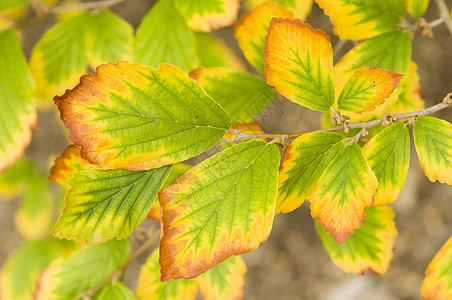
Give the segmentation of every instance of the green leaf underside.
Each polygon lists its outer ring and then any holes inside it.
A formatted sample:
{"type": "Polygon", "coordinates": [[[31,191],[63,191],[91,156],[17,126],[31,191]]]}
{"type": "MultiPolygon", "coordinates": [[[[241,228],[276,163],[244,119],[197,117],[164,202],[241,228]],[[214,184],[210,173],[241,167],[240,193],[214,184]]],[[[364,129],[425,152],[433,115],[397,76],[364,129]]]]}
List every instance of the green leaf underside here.
{"type": "Polygon", "coordinates": [[[173,6],[172,1],[158,1],[152,8],[142,21],[137,30],[132,57],[133,62],[148,66],[157,67],[161,63],[168,63],[176,66],[185,72],[189,72],[199,66],[200,61],[196,53],[196,40],[193,32],[187,25],[183,18],[173,6]]]}
{"type": "Polygon", "coordinates": [[[200,154],[220,140],[231,125],[230,119],[226,112],[206,94],[199,85],[178,69],[170,65],[162,64],[158,70],[120,61],[117,65],[104,65],[98,68],[96,75],[86,75],[81,80],[81,84],[61,97],[55,98],[66,127],[70,130],[69,138],[76,144],[82,146],[81,156],[93,163],[99,164],[103,168],[118,168],[132,170],[145,170],[175,163],[200,154]]]}
{"type": "Polygon", "coordinates": [[[446,183],[452,186],[452,124],[446,121],[437,118],[425,116],[420,116],[414,123],[413,135],[416,148],[420,163],[426,175],[430,181],[434,182],[437,180],[442,183],[446,183]]]}
{"type": "Polygon", "coordinates": [[[201,294],[204,299],[242,299],[245,283],[244,276],[246,271],[246,267],[240,256],[232,256],[221,263],[213,267],[195,279],[201,294]]]}
{"type": "Polygon", "coordinates": [[[90,243],[104,241],[113,237],[121,239],[128,237],[145,218],[160,189],[171,171],[171,166],[146,171],[106,170],[93,169],[76,172],[68,183],[71,187],[65,199],[66,205],[52,232],[57,237],[84,241],[90,243]]]}
{"type": "Polygon", "coordinates": [[[343,147],[342,136],[337,133],[315,133],[301,136],[288,146],[285,152],[285,157],[282,164],[280,173],[278,199],[276,207],[277,213],[282,212],[287,213],[299,207],[303,203],[305,198],[313,192],[316,184],[325,169],[328,165],[343,147]]]}
{"type": "Polygon", "coordinates": [[[32,299],[32,293],[36,287],[36,281],[41,273],[42,269],[46,267],[51,261],[59,256],[59,249],[54,243],[50,243],[37,240],[25,243],[20,246],[8,257],[2,267],[0,274],[0,295],[1,299],[7,299],[11,300],[22,299],[32,299]]]}
{"type": "Polygon", "coordinates": [[[56,259],[45,270],[40,277],[36,294],[36,300],[74,299],[83,292],[92,289],[118,269],[127,261],[130,254],[131,246],[129,240],[111,240],[104,243],[91,245],[82,248],[74,252],[69,257],[56,259]]]}
{"type": "Polygon", "coordinates": [[[373,205],[373,199],[378,182],[367,163],[358,144],[352,143],[341,150],[323,173],[318,182],[313,193],[309,197],[311,204],[311,213],[312,217],[317,217],[317,222],[325,228],[334,238],[338,244],[344,242],[355,229],[359,227],[364,216],[365,209],[373,205]]]}
{"type": "Polygon", "coordinates": [[[211,72],[207,71],[207,74],[203,78],[201,84],[208,94],[228,112],[231,117],[233,123],[240,122],[251,122],[257,115],[263,111],[272,100],[275,94],[273,89],[261,78],[248,73],[229,71],[215,72],[214,70],[211,72]]]}
{"type": "Polygon", "coordinates": [[[159,256],[159,252],[157,248],[148,258],[146,262],[142,267],[140,272],[136,294],[139,299],[171,300],[194,300],[196,295],[196,285],[195,280],[187,280],[183,279],[177,280],[172,280],[168,282],[161,282],[159,278],[160,272],[160,266],[158,262],[159,256]]]}
{"type": "Polygon", "coordinates": [[[160,245],[160,264],[162,268],[162,280],[181,278],[193,278],[230,256],[248,252],[258,247],[259,243],[266,240],[273,223],[275,200],[277,192],[278,169],[280,158],[277,146],[258,141],[252,141],[233,146],[204,161],[180,177],[169,187],[158,193],[163,214],[163,235],[160,245]]]}
{"type": "Polygon", "coordinates": [[[2,70],[0,74],[0,172],[9,166],[13,164],[15,160],[23,154],[25,148],[31,140],[31,128],[35,126],[36,122],[35,102],[33,98],[35,86],[29,70],[20,44],[14,31],[9,30],[0,32],[0,63],[2,70]]]}
{"type": "Polygon", "coordinates": [[[362,222],[360,228],[356,229],[354,234],[350,236],[348,240],[339,245],[334,240],[320,225],[316,224],[316,230],[322,241],[333,262],[347,273],[353,273],[360,276],[364,273],[375,273],[383,276],[387,271],[393,256],[394,241],[397,235],[397,231],[393,220],[395,215],[391,208],[387,206],[385,207],[374,207],[367,209],[365,218],[362,222]]]}
{"type": "Polygon", "coordinates": [[[374,206],[381,206],[393,203],[397,198],[405,183],[410,161],[410,140],[409,131],[403,123],[397,123],[393,125],[385,128],[371,139],[363,148],[363,153],[379,182],[374,201],[374,206]]]}
{"type": "Polygon", "coordinates": [[[127,287],[123,284],[119,282],[115,283],[110,282],[100,289],[97,293],[93,295],[93,300],[133,300],[137,299],[132,291],[127,287]]]}

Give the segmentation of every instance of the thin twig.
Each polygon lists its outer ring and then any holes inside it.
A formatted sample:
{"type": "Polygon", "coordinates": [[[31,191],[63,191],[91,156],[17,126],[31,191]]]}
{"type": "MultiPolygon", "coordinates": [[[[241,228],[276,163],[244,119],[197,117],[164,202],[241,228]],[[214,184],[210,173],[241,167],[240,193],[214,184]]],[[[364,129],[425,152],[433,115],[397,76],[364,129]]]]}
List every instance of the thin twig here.
{"type": "Polygon", "coordinates": [[[440,16],[443,20],[451,35],[452,35],[452,23],[451,12],[448,8],[446,4],[445,0],[435,0],[440,16]]]}
{"type": "MultiPolygon", "coordinates": [[[[243,140],[248,139],[258,138],[279,139],[293,139],[303,135],[319,132],[332,132],[339,131],[343,130],[347,128],[349,129],[364,128],[368,129],[383,123],[388,122],[388,117],[392,120],[400,121],[408,119],[414,117],[421,116],[430,115],[448,107],[452,106],[452,104],[444,100],[443,102],[422,110],[406,113],[390,115],[386,115],[382,118],[367,122],[352,122],[348,123],[338,126],[315,130],[310,131],[306,131],[288,134],[252,134],[241,132],[230,139],[221,141],[215,146],[223,145],[228,143],[232,143],[243,140]]],[[[228,130],[236,133],[239,131],[235,129],[233,130],[228,130]]],[[[451,94],[448,94],[445,99],[449,98],[451,94]]]]}
{"type": "Polygon", "coordinates": [[[432,29],[444,23],[444,19],[443,18],[439,18],[435,20],[428,23],[428,27],[431,29],[432,29]]]}

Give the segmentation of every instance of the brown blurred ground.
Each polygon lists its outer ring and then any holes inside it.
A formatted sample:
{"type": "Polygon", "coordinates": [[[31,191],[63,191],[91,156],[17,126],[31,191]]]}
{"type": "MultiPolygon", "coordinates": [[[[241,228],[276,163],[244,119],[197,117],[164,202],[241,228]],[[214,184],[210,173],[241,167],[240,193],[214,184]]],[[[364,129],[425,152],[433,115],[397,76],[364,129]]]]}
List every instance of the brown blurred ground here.
{"type": "MultiPolygon", "coordinates": [[[[412,160],[406,184],[399,198],[393,206],[396,213],[396,223],[399,231],[393,262],[386,276],[367,275],[359,277],[345,274],[332,263],[315,232],[307,203],[293,213],[276,216],[273,230],[267,242],[263,243],[259,249],[244,256],[248,269],[244,299],[311,299],[366,300],[419,299],[419,292],[425,269],[433,256],[452,233],[452,187],[429,182],[420,169],[416,154],[412,147],[412,160]]],[[[434,29],[434,39],[416,35],[413,47],[413,60],[418,64],[426,107],[439,102],[452,88],[452,38],[443,25],[434,29]]],[[[48,170],[48,161],[63,151],[67,144],[66,135],[54,110],[39,113],[40,126],[33,136],[33,140],[26,153],[44,169],[48,170]]],[[[266,132],[292,132],[320,128],[319,115],[284,100],[275,99],[271,106],[260,118],[266,132]]],[[[18,201],[0,202],[0,264],[21,241],[14,229],[13,213],[18,201]]],[[[136,27],[154,1],[131,0],[116,6],[112,9],[136,27]]],[[[23,44],[27,56],[44,31],[52,25],[52,20],[45,20],[24,29],[23,44]]],[[[331,25],[320,9],[315,5],[307,21],[315,28],[320,28],[332,35],[331,25]]],[[[134,263],[126,275],[126,282],[134,289],[140,264],[147,258],[142,256],[141,262],[134,263]]],[[[230,27],[214,33],[226,41],[241,55],[230,27]]],[[[435,4],[431,3],[425,17],[429,21],[436,20],[438,16],[435,4]]],[[[452,110],[441,111],[438,116],[452,122],[452,110]]],[[[448,6],[452,8],[452,0],[448,0],[448,6]]],[[[338,40],[332,36],[333,44],[338,40]]],[[[149,226],[150,222],[146,221],[144,226],[149,226]]]]}

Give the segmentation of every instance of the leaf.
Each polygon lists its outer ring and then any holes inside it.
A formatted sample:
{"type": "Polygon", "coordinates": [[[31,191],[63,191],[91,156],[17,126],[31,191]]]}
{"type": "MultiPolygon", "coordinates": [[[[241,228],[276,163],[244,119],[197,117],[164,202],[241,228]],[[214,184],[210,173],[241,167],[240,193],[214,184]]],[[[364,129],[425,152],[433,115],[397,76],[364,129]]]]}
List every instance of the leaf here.
{"type": "Polygon", "coordinates": [[[272,227],[277,189],[278,171],[280,156],[277,146],[259,141],[251,141],[230,147],[202,162],[180,177],[170,186],[158,192],[163,215],[162,222],[163,234],[160,244],[161,281],[180,278],[193,278],[231,256],[248,252],[258,247],[260,242],[266,241],[272,227]]]}
{"type": "Polygon", "coordinates": [[[95,165],[93,165],[81,157],[80,148],[74,145],[69,145],[63,152],[55,161],[50,171],[49,180],[60,184],[68,190],[71,187],[67,184],[72,175],[79,171],[98,167],[95,165]]]}
{"type": "MultiPolygon", "coordinates": [[[[336,91],[336,97],[338,98],[346,83],[357,69],[367,66],[370,68],[375,67],[388,70],[400,74],[408,74],[411,58],[411,40],[408,34],[398,30],[394,30],[363,42],[349,51],[334,67],[334,84],[336,91]]],[[[395,104],[404,85],[401,83],[384,103],[371,112],[359,114],[353,113],[347,113],[353,122],[366,121],[376,117],[381,117],[389,108],[395,104]]]]}
{"type": "MultiPolygon", "coordinates": [[[[259,124],[259,121],[253,121],[255,122],[242,123],[238,122],[233,124],[231,128],[234,129],[240,130],[242,132],[252,134],[265,134],[261,128],[259,124]]],[[[232,138],[238,134],[233,132],[229,131],[228,131],[224,137],[223,136],[223,140],[227,140],[232,138]]],[[[253,140],[260,140],[266,142],[267,142],[267,140],[263,138],[253,138],[253,140]]],[[[246,141],[250,139],[246,139],[242,141],[246,141]]]]}
{"type": "Polygon", "coordinates": [[[30,0],[2,0],[0,3],[0,11],[3,10],[15,7],[30,5],[30,0]]]}
{"type": "Polygon", "coordinates": [[[152,169],[171,164],[196,156],[212,146],[220,140],[231,125],[230,119],[226,112],[206,94],[204,90],[180,70],[170,65],[162,64],[158,70],[124,62],[120,62],[116,65],[109,64],[98,67],[96,75],[90,74],[83,76],[80,83],[73,90],[69,90],[62,96],[54,99],[60,111],[60,117],[69,131],[69,138],[77,145],[82,146],[81,154],[84,159],[103,168],[138,170],[152,169]]]}
{"type": "Polygon", "coordinates": [[[118,241],[116,240],[111,240],[104,243],[86,246],[74,252],[68,257],[55,259],[44,271],[39,279],[35,293],[35,300],[74,299],[79,296],[83,292],[93,288],[122,266],[127,260],[130,254],[131,246],[129,240],[118,241]]]}
{"type": "Polygon", "coordinates": [[[301,206],[305,198],[313,193],[318,180],[326,168],[343,147],[342,136],[336,133],[320,132],[300,136],[286,148],[284,158],[280,170],[278,196],[276,207],[276,213],[287,213],[292,211],[301,206]]]}
{"type": "Polygon", "coordinates": [[[68,185],[72,187],[68,192],[65,198],[65,206],[60,217],[52,230],[52,234],[59,238],[66,238],[78,241],[82,240],[88,243],[101,242],[114,237],[121,239],[128,237],[145,218],[159,191],[171,170],[171,165],[162,168],[145,171],[107,170],[91,169],[78,172],[69,180],[68,185]]]}
{"type": "Polygon", "coordinates": [[[325,13],[330,19],[334,26],[333,31],[340,39],[357,40],[361,40],[382,34],[394,28],[405,15],[406,9],[403,1],[399,0],[372,1],[358,0],[315,0],[325,13]]]}
{"type": "Polygon", "coordinates": [[[35,86],[29,70],[23,53],[15,32],[10,30],[0,32],[0,44],[3,45],[0,49],[0,64],[2,67],[0,74],[0,108],[0,173],[8,167],[14,164],[15,160],[23,155],[25,147],[31,142],[31,130],[35,128],[37,124],[37,117],[35,109],[35,104],[33,96],[35,86]]]}
{"type": "Polygon", "coordinates": [[[266,66],[265,75],[269,84],[275,87],[278,92],[290,100],[294,102],[314,110],[325,111],[329,110],[334,101],[334,89],[332,77],[333,63],[333,55],[332,48],[329,37],[321,30],[314,31],[312,27],[308,24],[303,24],[300,20],[280,19],[273,18],[271,22],[264,49],[265,56],[264,61],[266,66]]]}
{"type": "Polygon", "coordinates": [[[242,299],[243,293],[243,289],[245,286],[245,281],[244,276],[247,270],[246,266],[240,256],[233,256],[222,262],[196,278],[196,283],[204,299],[209,299],[213,300],[222,299],[242,299]]]}
{"type": "Polygon", "coordinates": [[[395,214],[389,206],[383,207],[373,207],[367,209],[365,218],[362,222],[360,228],[356,229],[354,234],[350,236],[348,240],[339,245],[333,239],[321,226],[316,224],[316,230],[332,260],[340,268],[347,273],[352,273],[356,275],[362,275],[365,273],[374,273],[383,276],[385,275],[393,258],[393,250],[395,246],[395,240],[398,234],[394,221],[395,214]]]}
{"type": "Polygon", "coordinates": [[[215,68],[207,69],[201,68],[191,75],[206,91],[210,96],[228,112],[233,122],[249,122],[252,120],[268,106],[274,97],[274,90],[260,77],[244,72],[237,72],[223,68],[215,68]]]}
{"type": "Polygon", "coordinates": [[[234,23],[236,19],[240,5],[240,0],[214,0],[216,1],[208,0],[174,0],[174,4],[181,14],[187,21],[187,23],[193,30],[210,32],[212,30],[218,29],[222,27],[228,26],[234,23]]]}
{"type": "Polygon", "coordinates": [[[35,288],[35,284],[42,270],[54,259],[60,255],[60,250],[55,243],[50,243],[37,240],[35,241],[27,242],[18,247],[5,261],[0,272],[0,295],[1,299],[16,300],[31,300],[33,299],[32,295],[35,288]]]}
{"type": "Polygon", "coordinates": [[[441,183],[452,185],[452,124],[444,120],[426,116],[420,116],[414,123],[414,128],[413,135],[415,145],[421,166],[429,180],[433,182],[437,180],[441,183]]]}
{"type": "Polygon", "coordinates": [[[427,9],[428,6],[430,2],[430,0],[404,0],[406,7],[407,10],[413,17],[418,18],[422,17],[427,9]]]}
{"type": "Polygon", "coordinates": [[[196,41],[193,31],[186,25],[185,21],[179,13],[173,7],[172,1],[159,0],[152,8],[142,21],[137,29],[134,46],[132,53],[132,61],[147,66],[157,67],[162,63],[168,63],[176,66],[185,72],[189,72],[199,66],[200,61],[196,53],[196,41]]]}
{"type": "Polygon", "coordinates": [[[360,113],[370,111],[375,109],[377,105],[384,103],[384,100],[393,92],[403,75],[375,67],[371,68],[365,66],[360,69],[355,71],[347,82],[342,90],[338,100],[338,108],[345,111],[360,113]]]}
{"type": "Polygon", "coordinates": [[[93,295],[93,300],[133,300],[137,299],[129,288],[119,282],[114,283],[110,282],[100,289],[97,293],[93,295]]]}
{"type": "Polygon", "coordinates": [[[159,280],[160,270],[160,266],[158,262],[159,256],[159,252],[157,248],[148,258],[145,264],[141,267],[136,294],[139,299],[154,300],[194,300],[196,295],[197,288],[194,280],[186,280],[184,279],[174,280],[167,282],[162,282],[159,280]]]}
{"type": "Polygon", "coordinates": [[[352,233],[360,226],[361,222],[364,218],[366,208],[372,206],[376,188],[378,187],[378,181],[365,159],[360,148],[355,142],[343,148],[328,166],[321,176],[312,194],[308,198],[311,203],[311,213],[312,217],[317,217],[318,224],[323,226],[325,230],[329,232],[336,242],[340,244],[347,240],[352,233]]]}
{"type": "Polygon", "coordinates": [[[209,34],[197,32],[195,34],[196,41],[196,45],[197,53],[200,59],[200,65],[206,68],[221,67],[228,67],[237,70],[241,70],[245,72],[246,68],[242,59],[238,57],[238,55],[220,39],[213,36],[209,34]]]}
{"type": "Polygon", "coordinates": [[[387,204],[392,204],[397,198],[405,183],[410,161],[410,140],[409,131],[403,123],[398,123],[385,128],[371,139],[362,149],[363,153],[376,177],[379,183],[374,200],[374,206],[383,206],[387,204]]]}
{"type": "Polygon", "coordinates": [[[429,300],[444,300],[451,299],[452,295],[452,274],[450,271],[452,267],[452,235],[437,253],[427,268],[426,273],[425,271],[426,276],[422,284],[421,293],[422,299],[429,300]]]}
{"type": "Polygon", "coordinates": [[[263,49],[266,44],[265,37],[267,35],[272,17],[293,18],[293,14],[287,10],[283,6],[270,1],[267,1],[255,7],[249,14],[244,14],[239,22],[234,26],[234,34],[243,53],[249,63],[262,73],[264,73],[265,66],[263,62],[264,58],[264,54],[263,49]]]}
{"type": "Polygon", "coordinates": [[[87,72],[88,62],[94,67],[99,63],[115,62],[119,59],[128,58],[133,36],[133,29],[129,24],[110,12],[100,12],[97,16],[85,11],[74,16],[58,22],[47,31],[33,49],[30,60],[30,67],[36,81],[40,98],[46,101],[56,95],[62,94],[68,86],[73,86],[77,83],[80,76],[87,72]]]}

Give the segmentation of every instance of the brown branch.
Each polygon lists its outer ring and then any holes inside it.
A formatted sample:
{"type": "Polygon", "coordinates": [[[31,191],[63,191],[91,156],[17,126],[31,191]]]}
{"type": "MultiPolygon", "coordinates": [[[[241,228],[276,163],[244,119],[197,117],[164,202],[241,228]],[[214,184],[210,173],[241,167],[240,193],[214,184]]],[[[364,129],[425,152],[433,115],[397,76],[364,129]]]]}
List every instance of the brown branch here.
{"type": "Polygon", "coordinates": [[[452,35],[452,21],[451,12],[447,6],[445,0],[435,0],[439,13],[440,16],[443,20],[451,35],[452,35]]]}
{"type": "Polygon", "coordinates": [[[363,128],[368,129],[383,123],[385,124],[389,122],[406,120],[413,117],[430,115],[448,107],[452,106],[452,101],[449,100],[452,96],[451,92],[445,97],[443,102],[422,110],[411,112],[391,115],[387,114],[382,118],[367,122],[346,122],[345,124],[338,126],[315,130],[288,134],[253,134],[245,133],[235,129],[230,131],[237,133],[233,138],[221,141],[215,146],[225,145],[224,144],[237,142],[242,140],[256,138],[287,139],[293,139],[306,134],[321,132],[332,132],[350,129],[363,128]]]}

